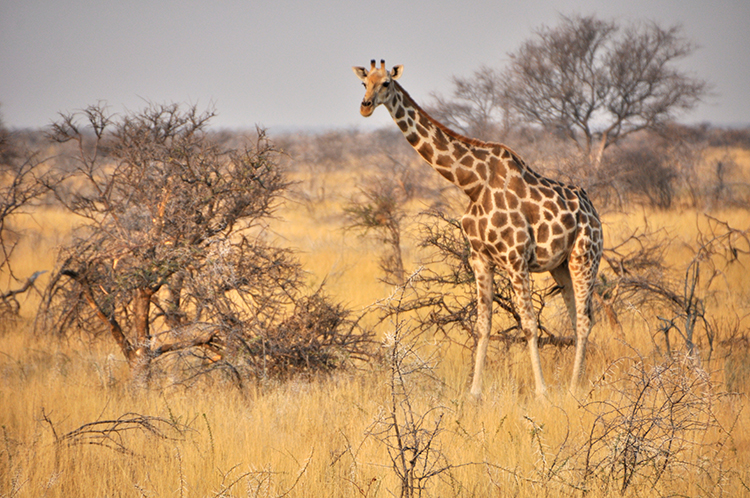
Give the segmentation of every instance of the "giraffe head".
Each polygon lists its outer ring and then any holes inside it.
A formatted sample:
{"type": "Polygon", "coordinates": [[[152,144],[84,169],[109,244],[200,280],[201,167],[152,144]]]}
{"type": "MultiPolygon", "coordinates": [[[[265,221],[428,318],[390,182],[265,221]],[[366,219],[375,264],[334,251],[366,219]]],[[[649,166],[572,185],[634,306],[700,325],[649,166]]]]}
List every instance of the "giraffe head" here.
{"type": "Polygon", "coordinates": [[[391,82],[399,78],[403,72],[403,65],[396,65],[390,72],[385,69],[385,61],[381,59],[381,64],[380,68],[376,68],[376,61],[371,59],[371,67],[369,71],[362,67],[352,67],[355,73],[363,83],[366,89],[366,92],[361,104],[360,112],[364,117],[369,117],[377,106],[387,101],[390,96],[393,89],[391,82]]]}

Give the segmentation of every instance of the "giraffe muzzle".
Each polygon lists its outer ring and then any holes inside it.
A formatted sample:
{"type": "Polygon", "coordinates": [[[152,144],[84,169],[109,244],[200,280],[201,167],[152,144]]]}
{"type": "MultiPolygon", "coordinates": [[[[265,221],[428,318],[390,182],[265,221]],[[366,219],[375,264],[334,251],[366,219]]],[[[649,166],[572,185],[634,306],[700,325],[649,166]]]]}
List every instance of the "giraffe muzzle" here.
{"type": "Polygon", "coordinates": [[[368,117],[373,113],[374,109],[372,101],[369,101],[363,100],[361,104],[360,111],[361,115],[365,117],[368,117]]]}

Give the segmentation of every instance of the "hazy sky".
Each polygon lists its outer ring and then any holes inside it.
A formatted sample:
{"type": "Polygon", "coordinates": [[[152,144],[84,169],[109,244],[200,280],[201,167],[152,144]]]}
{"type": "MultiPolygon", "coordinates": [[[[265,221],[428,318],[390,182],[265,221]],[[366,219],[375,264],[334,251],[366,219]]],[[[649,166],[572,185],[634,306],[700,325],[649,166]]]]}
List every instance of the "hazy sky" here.
{"type": "Polygon", "coordinates": [[[717,124],[750,124],[750,0],[631,0],[616,2],[600,0],[447,1],[380,0],[363,2],[348,0],[291,1],[287,0],[212,1],[0,0],[0,114],[9,128],[46,126],[61,112],[73,111],[104,100],[114,112],[140,109],[148,102],[197,104],[201,109],[213,104],[219,115],[213,122],[215,127],[251,128],[258,124],[274,129],[360,127],[380,126],[390,122],[386,110],[380,109],[366,122],[357,111],[364,90],[349,67],[385,57],[387,65],[404,64],[405,70],[401,83],[418,102],[428,102],[430,92],[451,93],[451,75],[468,76],[482,64],[501,69],[511,53],[541,25],[555,25],[561,14],[592,14],[617,21],[654,20],[665,26],[681,23],[684,35],[697,43],[701,48],[682,63],[683,69],[713,83],[713,93],[701,106],[680,120],[690,123],[708,121],[717,124]]]}

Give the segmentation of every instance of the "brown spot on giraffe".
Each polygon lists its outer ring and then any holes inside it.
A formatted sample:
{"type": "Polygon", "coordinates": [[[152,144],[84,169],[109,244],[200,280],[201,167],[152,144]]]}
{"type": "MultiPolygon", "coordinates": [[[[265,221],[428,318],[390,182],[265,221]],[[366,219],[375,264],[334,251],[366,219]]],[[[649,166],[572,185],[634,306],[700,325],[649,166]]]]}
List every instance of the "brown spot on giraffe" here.
{"type": "Polygon", "coordinates": [[[502,189],[505,183],[505,179],[500,175],[491,170],[488,184],[491,189],[502,189]]]}
{"type": "Polygon", "coordinates": [[[431,162],[432,158],[434,154],[434,151],[430,143],[426,142],[419,147],[418,152],[426,161],[431,162]]]}
{"type": "Polygon", "coordinates": [[[470,198],[472,202],[477,202],[478,199],[483,189],[482,184],[475,184],[474,186],[463,189],[465,194],[470,198]]]}
{"type": "Polygon", "coordinates": [[[454,176],[451,170],[447,169],[439,169],[438,172],[451,183],[456,183],[456,181],[454,176]]]}
{"type": "Polygon", "coordinates": [[[486,217],[483,217],[478,220],[478,232],[481,234],[485,234],[486,232],[488,221],[486,217]]]}
{"type": "Polygon", "coordinates": [[[525,221],[524,216],[518,211],[512,211],[509,213],[509,217],[511,225],[518,228],[526,228],[527,224],[525,221]]]}
{"type": "Polygon", "coordinates": [[[494,227],[500,228],[506,225],[508,221],[508,213],[501,211],[495,211],[492,215],[491,222],[494,227]]]}
{"type": "Polygon", "coordinates": [[[501,240],[505,241],[509,244],[514,241],[515,228],[512,226],[506,226],[500,233],[499,235],[501,240]]]}
{"type": "Polygon", "coordinates": [[[518,198],[522,199],[526,198],[527,192],[527,185],[520,176],[512,175],[508,182],[508,189],[516,194],[518,198]]]}
{"type": "Polygon", "coordinates": [[[505,201],[505,196],[503,191],[496,191],[494,194],[494,203],[497,210],[499,212],[505,213],[506,209],[507,209],[507,205],[505,201]]]}
{"type": "MultiPolygon", "coordinates": [[[[560,222],[566,230],[570,231],[574,229],[576,225],[576,219],[572,214],[568,212],[564,212],[560,218],[560,222]]],[[[586,229],[590,229],[587,226],[586,229]]]]}
{"type": "Polygon", "coordinates": [[[534,186],[539,185],[539,180],[537,176],[533,174],[528,170],[526,170],[523,174],[523,179],[526,184],[530,186],[534,186]]]}
{"type": "Polygon", "coordinates": [[[547,243],[550,233],[549,226],[546,224],[541,224],[538,228],[536,232],[536,240],[539,245],[547,243]]]}
{"type": "Polygon", "coordinates": [[[510,172],[521,175],[523,174],[523,170],[519,163],[514,160],[510,160],[506,162],[505,163],[506,167],[509,171],[510,172]]]}
{"type": "Polygon", "coordinates": [[[519,207],[520,203],[518,198],[513,191],[505,191],[505,199],[507,207],[511,212],[515,211],[519,207]]]}
{"type": "Polygon", "coordinates": [[[441,155],[439,154],[435,160],[435,164],[440,167],[442,168],[446,168],[450,169],[453,163],[453,160],[447,155],[441,155]]]}
{"type": "Polygon", "coordinates": [[[482,180],[482,181],[486,181],[487,179],[487,166],[483,163],[479,162],[481,163],[478,163],[475,169],[477,173],[482,180]]]}
{"type": "Polygon", "coordinates": [[[434,131],[434,136],[433,143],[435,147],[438,151],[444,152],[449,150],[449,142],[445,134],[438,127],[434,131]]]}
{"type": "Polygon", "coordinates": [[[484,209],[485,213],[489,213],[493,210],[494,206],[492,193],[487,189],[482,189],[481,202],[484,209]]]}
{"type": "Polygon", "coordinates": [[[455,143],[451,144],[453,145],[453,157],[457,160],[463,157],[468,151],[468,149],[459,143],[455,143]]]}
{"type": "Polygon", "coordinates": [[[540,220],[541,216],[541,211],[539,205],[533,202],[527,201],[523,201],[521,204],[521,211],[531,225],[537,225],[540,220]]]}
{"type": "Polygon", "coordinates": [[[486,161],[489,155],[489,151],[482,149],[478,149],[476,148],[472,150],[472,155],[477,159],[482,162],[486,161]]]}
{"type": "Polygon", "coordinates": [[[461,221],[462,228],[466,234],[476,234],[476,221],[474,218],[464,217],[461,221]]]}
{"type": "Polygon", "coordinates": [[[479,181],[479,177],[471,170],[463,168],[458,168],[456,172],[456,179],[459,186],[464,187],[475,183],[479,181]]]}

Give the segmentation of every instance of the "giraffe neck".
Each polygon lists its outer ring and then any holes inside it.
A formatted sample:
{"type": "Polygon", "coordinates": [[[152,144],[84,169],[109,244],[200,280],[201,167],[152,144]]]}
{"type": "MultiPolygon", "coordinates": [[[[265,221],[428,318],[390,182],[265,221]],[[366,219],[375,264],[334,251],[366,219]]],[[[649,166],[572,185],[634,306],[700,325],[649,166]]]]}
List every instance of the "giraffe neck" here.
{"type": "MultiPolygon", "coordinates": [[[[450,130],[429,116],[409,95],[396,81],[393,95],[384,104],[409,143],[437,172],[463,190],[472,200],[476,200],[503,152],[515,155],[507,148],[498,144],[484,142],[462,136],[450,130]]],[[[493,171],[493,176],[497,176],[497,171],[493,171]]]]}

